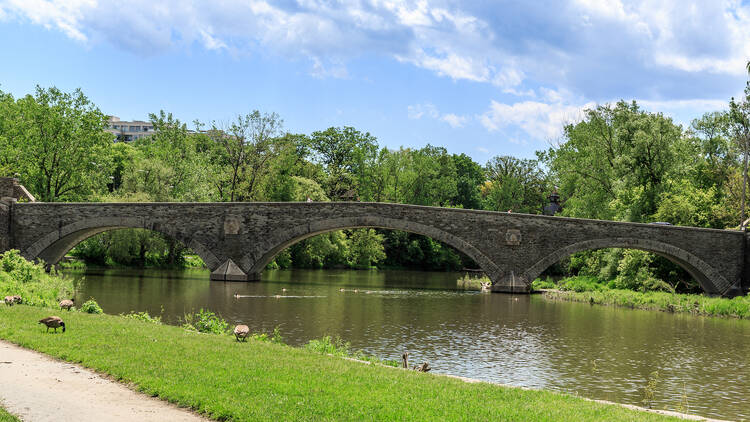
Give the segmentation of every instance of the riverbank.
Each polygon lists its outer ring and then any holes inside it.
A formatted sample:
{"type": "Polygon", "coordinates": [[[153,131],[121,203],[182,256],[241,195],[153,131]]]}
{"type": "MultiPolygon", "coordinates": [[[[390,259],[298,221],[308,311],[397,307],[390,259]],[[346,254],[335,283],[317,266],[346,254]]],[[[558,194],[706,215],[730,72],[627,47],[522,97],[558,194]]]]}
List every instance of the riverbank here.
{"type": "Polygon", "coordinates": [[[8,413],[4,408],[0,407],[0,422],[20,422],[20,421],[17,417],[12,414],[8,413]]]}
{"type": "Polygon", "coordinates": [[[638,292],[629,290],[607,289],[579,292],[570,290],[566,291],[555,289],[542,289],[543,296],[547,299],[590,303],[600,305],[625,307],[633,309],[654,310],[673,313],[687,313],[695,315],[745,319],[750,318],[750,297],[737,297],[732,299],[691,294],[679,294],[663,292],[638,292]]]}
{"type": "Polygon", "coordinates": [[[564,394],[504,387],[485,383],[468,383],[450,377],[399,370],[378,365],[368,365],[340,358],[322,355],[285,345],[256,341],[239,343],[227,335],[210,335],[187,331],[180,327],[152,324],[118,316],[53,311],[66,319],[66,334],[47,334],[35,321],[53,312],[49,309],[20,306],[0,308],[0,337],[24,347],[96,370],[149,395],[158,397],[218,420],[458,420],[677,420],[663,416],[594,402],[564,394]]]}

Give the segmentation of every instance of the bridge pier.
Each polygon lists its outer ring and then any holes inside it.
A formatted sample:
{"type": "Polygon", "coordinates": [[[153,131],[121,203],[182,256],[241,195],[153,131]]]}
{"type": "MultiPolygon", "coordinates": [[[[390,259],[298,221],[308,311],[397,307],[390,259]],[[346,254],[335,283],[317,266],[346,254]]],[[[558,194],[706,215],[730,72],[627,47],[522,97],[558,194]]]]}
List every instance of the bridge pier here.
{"type": "Polygon", "coordinates": [[[516,275],[515,271],[511,271],[510,274],[503,277],[498,281],[493,283],[491,287],[491,292],[496,293],[527,294],[531,293],[531,284],[525,277],[516,275]]]}

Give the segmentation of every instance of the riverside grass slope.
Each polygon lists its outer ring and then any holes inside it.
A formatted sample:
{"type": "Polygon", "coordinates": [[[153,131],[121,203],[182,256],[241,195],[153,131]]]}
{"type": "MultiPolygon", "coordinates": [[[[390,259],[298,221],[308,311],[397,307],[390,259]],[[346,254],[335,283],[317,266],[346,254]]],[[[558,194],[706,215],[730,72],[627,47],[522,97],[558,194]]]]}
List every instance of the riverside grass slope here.
{"type": "Polygon", "coordinates": [[[585,400],[570,395],[505,387],[484,383],[468,383],[448,377],[367,364],[315,353],[286,345],[255,341],[239,343],[227,335],[210,335],[187,331],[179,327],[146,323],[118,316],[62,312],[68,328],[65,334],[46,334],[36,321],[51,313],[50,309],[20,306],[0,308],[0,337],[22,346],[102,372],[143,392],[195,410],[217,420],[253,421],[265,420],[459,420],[576,421],[657,421],[678,419],[585,400]]]}
{"type": "Polygon", "coordinates": [[[4,408],[0,407],[0,422],[20,422],[20,419],[19,419],[5,410],[4,408]]]}

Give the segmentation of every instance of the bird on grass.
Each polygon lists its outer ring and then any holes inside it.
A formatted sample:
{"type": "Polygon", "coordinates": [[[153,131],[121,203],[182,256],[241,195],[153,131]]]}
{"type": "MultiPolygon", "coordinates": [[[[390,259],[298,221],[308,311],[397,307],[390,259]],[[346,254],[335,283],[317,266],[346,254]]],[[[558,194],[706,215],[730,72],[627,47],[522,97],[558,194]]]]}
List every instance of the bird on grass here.
{"type": "Polygon", "coordinates": [[[65,309],[69,311],[74,305],[74,299],[66,299],[59,302],[59,307],[60,305],[61,309],[65,309]]]}
{"type": "Polygon", "coordinates": [[[249,327],[246,325],[236,325],[233,332],[238,342],[241,341],[245,341],[245,340],[249,334],[249,327]]]}
{"type": "Polygon", "coordinates": [[[61,318],[57,316],[50,316],[39,320],[39,324],[44,324],[47,328],[48,333],[49,328],[54,328],[55,332],[58,327],[62,327],[62,332],[64,333],[66,329],[65,324],[61,318]]]}
{"type": "Polygon", "coordinates": [[[15,302],[13,296],[5,296],[4,298],[4,302],[6,306],[13,306],[13,305],[15,302]]]}

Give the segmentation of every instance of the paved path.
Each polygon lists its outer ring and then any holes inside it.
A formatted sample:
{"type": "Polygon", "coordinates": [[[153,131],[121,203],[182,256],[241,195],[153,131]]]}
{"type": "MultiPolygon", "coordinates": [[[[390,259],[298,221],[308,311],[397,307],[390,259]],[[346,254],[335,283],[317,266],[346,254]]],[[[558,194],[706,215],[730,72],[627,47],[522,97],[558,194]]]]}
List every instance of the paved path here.
{"type": "Polygon", "coordinates": [[[69,363],[58,361],[36,352],[0,340],[0,404],[10,412],[18,416],[25,422],[53,421],[57,422],[78,421],[207,421],[205,419],[168,403],[131,390],[119,383],[107,379],[87,369],[69,363]]]}

